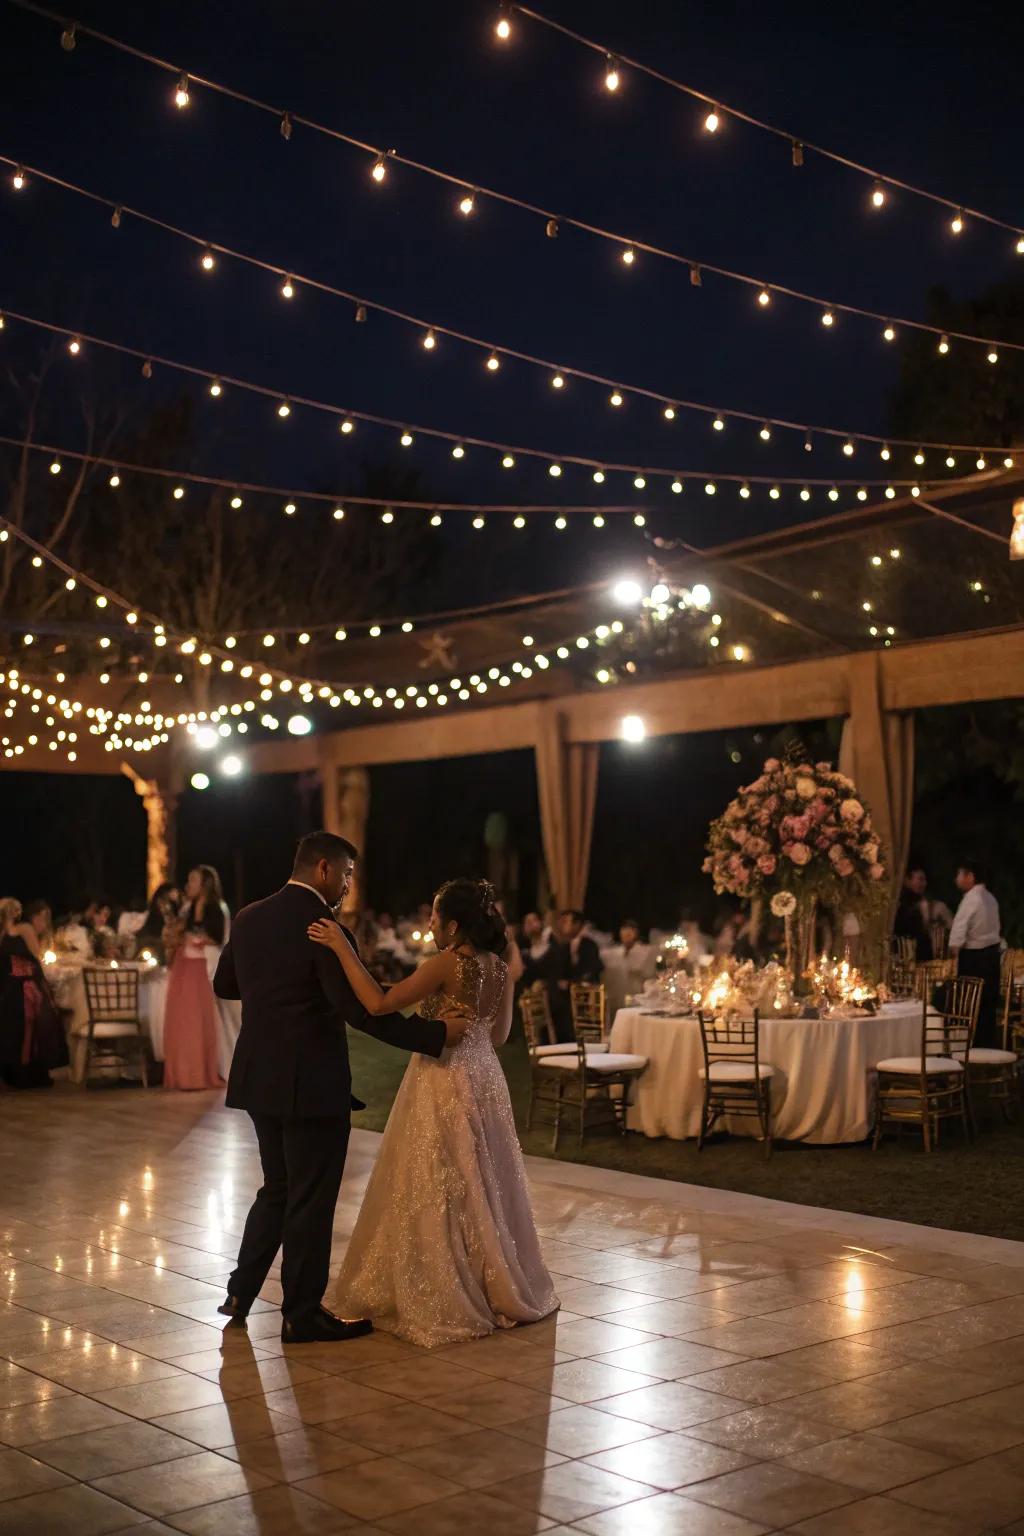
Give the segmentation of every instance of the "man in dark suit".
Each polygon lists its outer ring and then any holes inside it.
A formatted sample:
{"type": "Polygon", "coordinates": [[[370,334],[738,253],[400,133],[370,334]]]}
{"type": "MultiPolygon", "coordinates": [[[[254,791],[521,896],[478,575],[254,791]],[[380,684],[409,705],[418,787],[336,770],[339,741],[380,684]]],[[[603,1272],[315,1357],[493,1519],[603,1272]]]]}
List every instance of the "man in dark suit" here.
{"type": "Polygon", "coordinates": [[[315,832],[300,840],[291,879],[277,894],[243,909],[236,918],[212,983],[218,997],[242,1000],[242,1024],[229,1076],[226,1106],[248,1111],[257,1134],[264,1179],[246,1222],[238,1258],[221,1312],[243,1323],[282,1245],[283,1339],[287,1342],[323,1342],[356,1337],[372,1330],[368,1320],[339,1320],[321,1305],[329,1276],[333,1220],[349,1140],[351,1107],[363,1107],[352,1095],[346,1024],[401,1048],[437,1057],[464,1034],[466,1023],[456,1008],[439,1020],[406,1019],[397,1013],[373,1018],[357,1001],[334,954],[306,937],[310,922],[331,915],[349,889],[357,851],[349,842],[329,832],[315,832]]]}
{"type": "Polygon", "coordinates": [[[571,1042],[575,1037],[572,1017],[570,988],[574,983],[587,982],[596,983],[601,980],[603,968],[597,943],[585,933],[586,921],[584,913],[578,910],[571,909],[559,913],[558,924],[559,943],[554,947],[553,978],[550,988],[552,1018],[557,1040],[571,1042]]]}

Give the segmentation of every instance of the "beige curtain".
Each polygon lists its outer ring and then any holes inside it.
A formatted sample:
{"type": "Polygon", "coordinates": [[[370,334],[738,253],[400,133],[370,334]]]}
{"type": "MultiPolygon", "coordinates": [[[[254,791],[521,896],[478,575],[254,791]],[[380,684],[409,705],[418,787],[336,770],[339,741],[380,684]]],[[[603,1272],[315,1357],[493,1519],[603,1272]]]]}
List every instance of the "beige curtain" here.
{"type": "Polygon", "coordinates": [[[342,914],[351,919],[360,911],[364,903],[366,876],[366,836],[370,796],[370,777],[366,768],[355,766],[340,767],[325,761],[320,769],[323,794],[323,815],[325,829],[345,838],[358,849],[360,855],[342,914]]]}
{"type": "Polygon", "coordinates": [[[898,893],[908,857],[913,815],[914,714],[885,711],[881,706],[878,657],[873,654],[850,657],[850,714],[844,723],[839,756],[839,769],[851,777],[871,807],[884,847],[891,875],[893,891],[898,893]]]}
{"type": "Polygon", "coordinates": [[[562,907],[583,907],[588,881],[597,782],[599,749],[597,743],[566,743],[564,716],[556,710],[546,710],[541,713],[535,752],[543,849],[552,901],[562,907]]]}

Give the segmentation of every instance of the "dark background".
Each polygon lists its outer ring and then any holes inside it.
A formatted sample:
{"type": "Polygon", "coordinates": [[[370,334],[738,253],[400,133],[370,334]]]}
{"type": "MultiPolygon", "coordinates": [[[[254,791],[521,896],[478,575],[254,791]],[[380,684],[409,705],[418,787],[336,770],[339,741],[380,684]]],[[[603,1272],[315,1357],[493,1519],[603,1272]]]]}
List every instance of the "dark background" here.
{"type": "MultiPolygon", "coordinates": [[[[173,79],[82,37],[71,55],[60,51],[58,28],[3,3],[5,87],[0,105],[0,152],[288,268],[507,345],[708,404],[884,432],[900,364],[871,322],[846,319],[827,333],[812,309],[778,300],[762,315],[749,292],[709,276],[694,290],[683,269],[645,257],[626,270],[613,247],[568,230],[548,241],[541,221],[480,199],[473,219],[458,216],[455,191],[400,167],[375,187],[367,156],[298,128],[286,144],[273,120],[194,86],[188,112],[173,109],[173,79]]],[[[866,180],[813,157],[795,171],[786,145],[730,120],[712,141],[701,132],[700,106],[626,71],[616,98],[603,91],[601,60],[519,18],[507,49],[491,42],[496,7],[462,0],[413,5],[129,4],[124,0],[83,0],[80,19],[172,60],[378,144],[630,235],[812,292],[896,314],[923,316],[933,284],[967,297],[1020,271],[1010,234],[973,223],[957,241],[942,210],[905,195],[872,214],[866,180]]],[[[652,404],[609,411],[603,390],[579,382],[557,395],[541,371],[509,362],[492,378],[475,350],[445,341],[428,357],[411,328],[374,315],[357,327],[349,304],[305,290],[287,305],[272,278],[224,258],[210,277],[199,272],[196,249],[127,219],[115,232],[107,211],[34,181],[21,195],[0,192],[0,305],[292,393],[514,443],[696,470],[841,474],[839,450],[819,443],[809,469],[800,433],[761,444],[752,425],[716,434],[698,417],[665,425],[652,404]]],[[[549,13],[715,95],[890,173],[1022,223],[1019,187],[1021,26],[992,5],[809,7],[550,0],[549,13]]],[[[646,922],[708,899],[697,866],[704,828],[765,749],[749,734],[680,738],[603,751],[591,892],[596,917],[607,923],[629,907],[646,922]]],[[[535,792],[529,755],[374,771],[369,894],[378,905],[406,906],[445,874],[482,865],[485,818],[501,811],[519,848],[523,901],[532,901],[537,862],[535,792]]],[[[143,812],[127,782],[3,775],[3,885],[28,897],[43,888],[60,907],[101,885],[130,900],[142,869],[143,812]]],[[[347,442],[321,417],[297,409],[287,424],[237,390],[215,406],[195,387],[196,430],[188,468],[345,494],[395,464],[394,434],[362,428],[347,442]]],[[[602,578],[645,556],[635,532],[470,539],[455,526],[426,573],[394,584],[393,612],[411,612],[602,578]]],[[[283,876],[292,838],[318,818],[315,792],[291,779],[245,780],[183,799],[180,858],[219,863],[233,901],[258,894],[283,876]]],[[[418,439],[410,465],[428,495],[527,500],[592,497],[590,477],[567,471],[559,484],[525,461],[508,477],[482,452],[454,465],[445,446],[418,439]]],[[[117,401],[135,420],[182,393],[181,381],[88,350],[65,367],[68,393],[49,425],[65,448],[81,441],[72,388],[117,401]]],[[[922,825],[935,859],[950,860],[950,808],[998,803],[1006,764],[954,759],[968,733],[937,728],[946,780],[922,779],[922,825]]],[[[702,544],[802,516],[796,499],[670,498],[651,487],[651,525],[702,544]]],[[[35,341],[10,323],[1,340],[11,379],[31,364],[35,341]]],[[[629,480],[609,475],[608,500],[633,498],[629,480]]],[[[340,607],[360,572],[336,569],[340,607]]],[[[13,420],[6,387],[0,419],[13,420]]]]}

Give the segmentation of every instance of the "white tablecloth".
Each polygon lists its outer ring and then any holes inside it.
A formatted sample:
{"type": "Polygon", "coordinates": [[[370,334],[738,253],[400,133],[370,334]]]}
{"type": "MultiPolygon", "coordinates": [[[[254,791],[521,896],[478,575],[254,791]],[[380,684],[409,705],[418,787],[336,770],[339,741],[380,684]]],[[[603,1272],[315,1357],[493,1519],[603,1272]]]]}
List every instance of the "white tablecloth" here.
{"type": "MultiPolygon", "coordinates": [[[[886,1004],[877,1016],[852,1019],[763,1019],[760,1034],[760,1059],[776,1068],[772,1084],[773,1134],[780,1139],[826,1144],[863,1141],[871,1127],[876,1062],[892,1055],[919,1055],[921,1038],[921,1003],[886,1004]]],[[[698,1136],[704,1085],[698,1075],[703,1064],[698,1019],[656,1016],[626,1007],[617,1013],[611,1034],[611,1051],[637,1053],[650,1059],[648,1069],[637,1082],[627,1124],[648,1136],[684,1139],[698,1136]]],[[[737,1134],[754,1134],[757,1122],[740,1116],[724,1123],[737,1134]]]]}
{"type": "MultiPolygon", "coordinates": [[[[71,1061],[70,1078],[77,1083],[84,1080],[85,1038],[88,1022],[88,1012],[81,964],[58,961],[44,969],[58,1005],[71,1015],[67,1023],[71,1061]]],[[[122,969],[132,967],[140,970],[139,1005],[140,1017],[151,1044],[153,1059],[163,1061],[164,1021],[169,972],[165,967],[144,965],[133,962],[118,962],[122,969]]],[[[241,1006],[239,1002],[217,999],[218,1048],[219,1070],[226,1081],[241,1024],[241,1006]]]]}

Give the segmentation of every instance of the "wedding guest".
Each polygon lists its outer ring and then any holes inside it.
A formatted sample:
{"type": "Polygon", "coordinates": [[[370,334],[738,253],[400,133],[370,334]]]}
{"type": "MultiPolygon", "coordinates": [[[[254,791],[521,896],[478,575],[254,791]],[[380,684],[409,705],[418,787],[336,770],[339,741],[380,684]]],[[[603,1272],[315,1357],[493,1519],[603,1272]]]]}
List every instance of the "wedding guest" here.
{"type": "Polygon", "coordinates": [[[154,892],[142,925],[135,935],[136,955],[147,949],[161,965],[167,962],[168,927],[177,921],[182,904],[182,896],[177,886],[170,882],[164,882],[154,892]]]}
{"type": "Polygon", "coordinates": [[[518,944],[523,963],[523,984],[528,988],[538,981],[548,982],[551,978],[551,967],[553,936],[551,931],[537,912],[528,912],[522,920],[518,944]]]}
{"type": "Polygon", "coordinates": [[[553,965],[553,983],[550,987],[551,1011],[557,1040],[570,1042],[574,1037],[571,1008],[570,989],[574,983],[600,981],[603,969],[597,944],[586,933],[587,920],[584,913],[577,909],[567,909],[560,914],[558,920],[558,940],[553,965]]]}
{"type": "Polygon", "coordinates": [[[984,982],[975,1043],[982,1047],[998,1047],[996,1023],[1000,984],[1001,940],[999,904],[987,887],[987,868],[977,860],[967,859],[961,863],[956,876],[957,887],[963,893],[950,933],[950,952],[957,958],[957,975],[981,977],[984,982]]]}
{"type": "Polygon", "coordinates": [[[915,939],[917,961],[931,960],[934,954],[933,933],[936,928],[950,929],[954,920],[946,903],[927,896],[928,882],[927,873],[921,864],[913,864],[907,869],[894,923],[894,934],[915,939]]]}
{"type": "Polygon", "coordinates": [[[171,968],[167,992],[164,1037],[164,1086],[168,1089],[195,1090],[223,1087],[219,1066],[217,1004],[212,987],[212,977],[231,924],[217,871],[210,865],[199,865],[190,872],[184,891],[187,904],[182,920],[182,937],[171,968]]]}
{"type": "Polygon", "coordinates": [[[68,1050],[63,1026],[41,965],[44,943],[52,928],[52,915],[47,901],[32,900],[23,911],[19,902],[8,899],[0,903],[0,1075],[8,1087],[23,1089],[52,1086],[50,1071],[68,1065],[68,1050]]]}
{"type": "Polygon", "coordinates": [[[641,994],[647,981],[656,975],[656,952],[651,945],[642,941],[640,925],[636,919],[627,917],[621,924],[619,930],[619,942],[599,951],[604,970],[609,1019],[613,1019],[616,1011],[626,1005],[626,998],[641,994]]]}

